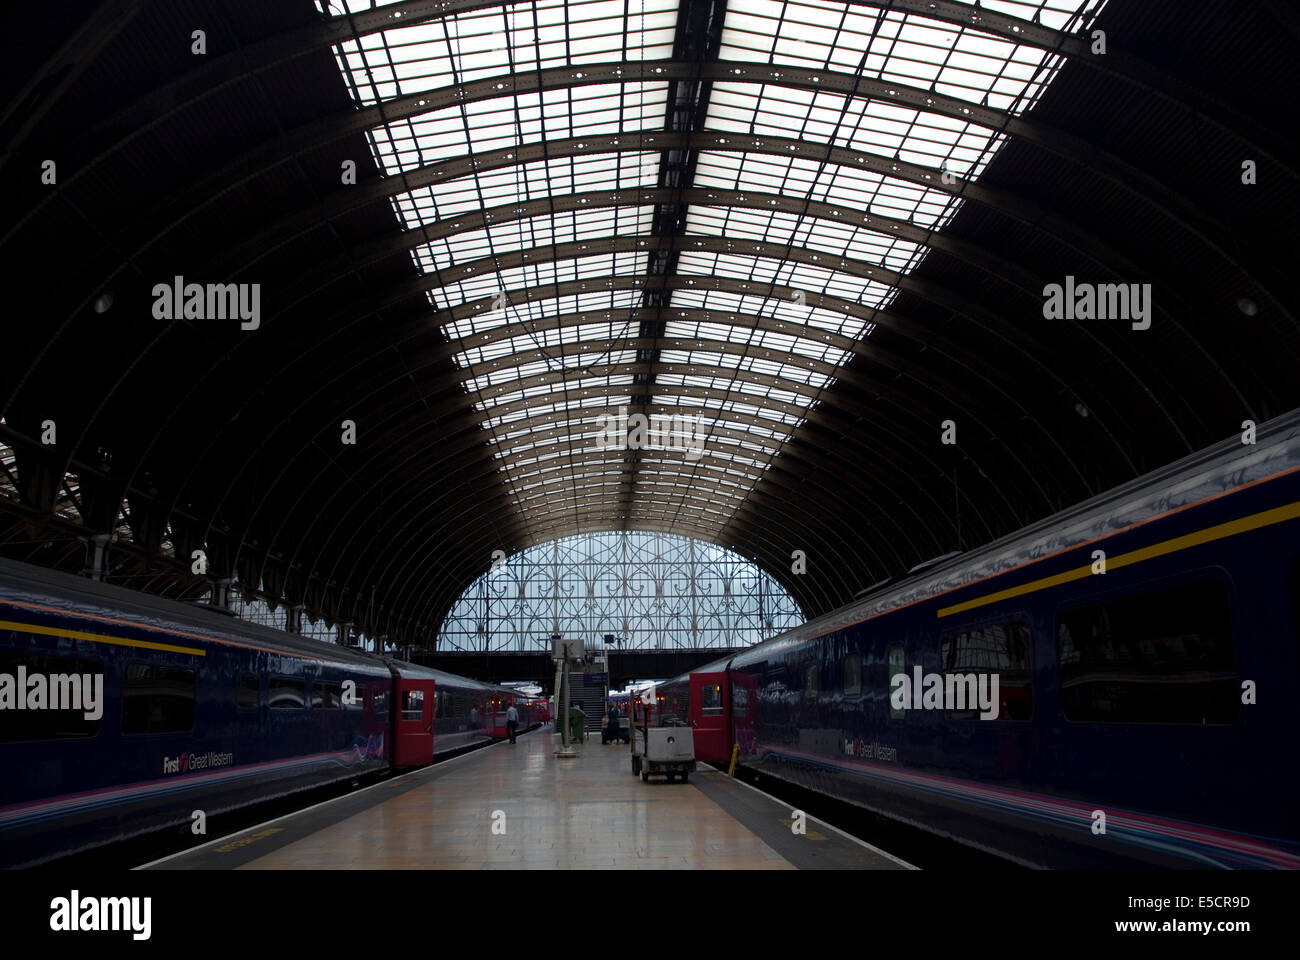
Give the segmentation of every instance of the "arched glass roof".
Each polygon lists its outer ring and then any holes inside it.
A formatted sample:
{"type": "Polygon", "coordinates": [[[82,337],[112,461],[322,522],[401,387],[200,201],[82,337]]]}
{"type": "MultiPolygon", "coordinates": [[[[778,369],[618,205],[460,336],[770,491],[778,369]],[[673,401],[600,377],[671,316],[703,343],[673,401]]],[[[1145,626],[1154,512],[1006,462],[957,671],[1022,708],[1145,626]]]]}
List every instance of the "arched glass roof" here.
{"type": "Polygon", "coordinates": [[[606,636],[612,636],[619,649],[660,649],[746,646],[804,623],[800,607],[772,577],[738,554],[705,542],[667,534],[626,531],[578,535],[538,545],[498,561],[469,587],[453,605],[437,634],[438,650],[533,651],[550,648],[551,634],[583,639],[589,650],[602,647],[606,636]]]}
{"type": "MultiPolygon", "coordinates": [[[[392,198],[413,262],[430,281],[428,297],[501,470],[536,543],[552,530],[623,522],[716,537],[855,352],[868,350],[874,322],[961,202],[960,184],[976,179],[1005,139],[999,126],[1030,108],[1061,64],[1053,52],[983,32],[979,22],[954,23],[866,3],[660,0],[540,0],[529,3],[475,4],[429,22],[391,24],[338,45],[335,54],[358,106],[392,105],[393,119],[369,131],[375,160],[394,183],[392,198]],[[684,418],[692,443],[648,443],[635,437],[636,415],[684,418]],[[620,415],[617,446],[602,439],[607,415],[620,415]],[[702,456],[684,455],[702,437],[702,456]]],[[[1103,5],[1062,0],[1036,4],[993,1],[980,7],[1070,32],[1084,29],[1103,5]]],[[[371,8],[364,0],[351,0],[348,13],[371,8]]]]}

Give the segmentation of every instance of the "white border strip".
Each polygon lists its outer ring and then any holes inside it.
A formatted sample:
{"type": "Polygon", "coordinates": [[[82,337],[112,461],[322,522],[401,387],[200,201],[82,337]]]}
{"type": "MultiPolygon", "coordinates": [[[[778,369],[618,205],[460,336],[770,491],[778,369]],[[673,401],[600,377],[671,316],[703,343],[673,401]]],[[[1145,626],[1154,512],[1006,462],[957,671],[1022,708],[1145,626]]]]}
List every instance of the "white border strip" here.
{"type": "MultiPolygon", "coordinates": [[[[922,869],[889,853],[805,812],[805,816],[810,820],[878,855],[908,870],[919,870],[922,869]]],[[[707,772],[732,780],[750,790],[759,794],[775,804],[786,807],[784,802],[761,790],[747,783],[740,777],[729,777],[723,772],[710,767],[707,772]]]]}

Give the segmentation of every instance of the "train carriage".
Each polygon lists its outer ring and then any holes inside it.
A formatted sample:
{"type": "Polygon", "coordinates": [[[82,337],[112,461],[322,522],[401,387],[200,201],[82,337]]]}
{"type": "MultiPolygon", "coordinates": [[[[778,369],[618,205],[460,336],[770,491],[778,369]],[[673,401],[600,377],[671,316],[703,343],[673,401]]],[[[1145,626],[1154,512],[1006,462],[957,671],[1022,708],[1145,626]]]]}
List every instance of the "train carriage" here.
{"type": "Polygon", "coordinates": [[[723,763],[729,759],[731,751],[730,709],[731,693],[726,671],[731,658],[727,657],[703,666],[657,686],[657,695],[664,700],[666,714],[688,723],[692,727],[696,759],[710,763],[723,763]]]}
{"type": "Polygon", "coordinates": [[[494,735],[493,704],[505,691],[477,681],[240,621],[222,613],[11,561],[0,560],[0,755],[8,773],[0,782],[0,865],[28,865],[190,821],[284,795],[391,769],[428,765],[435,756],[490,740],[494,735]]]}
{"type": "Polygon", "coordinates": [[[1288,757],[1300,703],[1300,418],[1293,414],[1260,428],[1257,445],[1222,444],[977,551],[951,559],[777,638],[663,686],[690,690],[692,720],[698,722],[695,694],[726,673],[728,737],[751,767],[1035,867],[1146,866],[1300,867],[1300,778],[1288,757]]]}

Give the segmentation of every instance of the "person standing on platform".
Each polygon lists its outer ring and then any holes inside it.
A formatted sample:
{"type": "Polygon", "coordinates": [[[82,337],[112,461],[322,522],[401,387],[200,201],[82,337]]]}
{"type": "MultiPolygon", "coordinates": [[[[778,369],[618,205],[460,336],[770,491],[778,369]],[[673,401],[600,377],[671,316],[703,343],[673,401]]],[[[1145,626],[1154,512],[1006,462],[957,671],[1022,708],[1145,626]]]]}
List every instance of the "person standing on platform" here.
{"type": "Polygon", "coordinates": [[[620,738],[619,717],[616,705],[611,701],[609,707],[607,722],[608,742],[617,742],[620,738]]]}
{"type": "Polygon", "coordinates": [[[570,723],[570,739],[574,742],[582,742],[584,738],[583,733],[584,724],[586,715],[577,702],[571,704],[569,713],[570,723]]]}
{"type": "Polygon", "coordinates": [[[516,732],[518,724],[518,713],[515,707],[512,703],[506,712],[506,723],[507,729],[510,739],[510,743],[516,744],[516,732]]]}

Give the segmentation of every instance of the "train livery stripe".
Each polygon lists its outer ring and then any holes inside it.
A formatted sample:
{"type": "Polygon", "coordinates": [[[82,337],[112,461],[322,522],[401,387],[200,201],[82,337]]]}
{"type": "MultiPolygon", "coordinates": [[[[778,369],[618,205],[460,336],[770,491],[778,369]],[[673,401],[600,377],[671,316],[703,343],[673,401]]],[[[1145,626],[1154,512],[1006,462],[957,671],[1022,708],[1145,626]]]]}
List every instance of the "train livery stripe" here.
{"type": "Polygon", "coordinates": [[[349,769],[369,761],[378,762],[382,759],[382,742],[354,746],[343,750],[261,762],[197,774],[181,775],[161,780],[146,781],[38,800],[0,808],[0,830],[61,817],[74,816],[97,810],[114,808],[122,804],[222,786],[272,773],[282,778],[294,772],[325,766],[341,766],[349,769]]]}
{"type": "Polygon", "coordinates": [[[163,651],[198,656],[207,656],[204,649],[147,641],[137,640],[34,624],[0,620],[0,630],[5,630],[83,640],[99,643],[163,651]]]}
{"type": "MultiPolygon", "coordinates": [[[[217,636],[198,634],[176,629],[97,615],[79,610],[73,611],[66,609],[4,598],[0,598],[0,605],[54,614],[84,620],[90,620],[127,626],[142,630],[191,638],[221,646],[269,652],[280,656],[303,660],[319,664],[370,673],[374,676],[389,676],[387,671],[378,669],[375,665],[335,660],[252,642],[240,642],[217,636]]],[[[190,653],[189,649],[142,642],[116,641],[139,647],[150,647],[163,650],[180,649],[190,653]]],[[[85,638],[93,638],[98,635],[84,634],[68,634],[85,638]]],[[[22,629],[32,632],[39,632],[27,625],[23,625],[22,629]]]]}
{"type": "MultiPolygon", "coordinates": [[[[845,774],[899,789],[918,791],[941,799],[1061,829],[1090,833],[1094,805],[945,776],[930,774],[861,761],[829,757],[785,747],[778,749],[755,743],[758,760],[776,759],[845,774]]],[[[1232,832],[1204,825],[1143,814],[1131,810],[1107,809],[1107,837],[1164,854],[1184,858],[1204,867],[1300,869],[1300,855],[1281,846],[1287,841],[1232,832]]]]}
{"type": "MultiPolygon", "coordinates": [[[[1217,540],[1295,519],[1300,518],[1300,501],[1220,524],[1106,559],[1106,569],[1110,570],[1167,555],[1217,540]]],[[[1092,576],[1092,564],[1084,566],[939,609],[936,617],[941,618],[1004,600],[1026,595],[1066,583],[1092,576]]]]}

